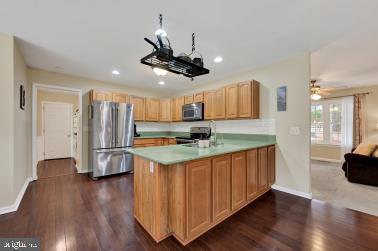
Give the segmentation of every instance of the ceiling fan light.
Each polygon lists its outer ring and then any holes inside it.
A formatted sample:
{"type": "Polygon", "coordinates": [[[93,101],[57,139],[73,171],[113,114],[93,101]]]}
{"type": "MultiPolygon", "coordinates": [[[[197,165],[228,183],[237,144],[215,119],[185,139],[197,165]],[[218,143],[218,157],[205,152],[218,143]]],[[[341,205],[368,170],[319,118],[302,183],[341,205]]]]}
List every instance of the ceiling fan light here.
{"type": "Polygon", "coordinates": [[[316,101],[321,99],[322,98],[319,94],[315,93],[313,94],[311,94],[311,99],[316,101]]]}
{"type": "Polygon", "coordinates": [[[160,28],[156,30],[155,33],[156,36],[159,35],[162,37],[166,37],[167,35],[166,31],[160,28]]]}
{"type": "Polygon", "coordinates": [[[169,71],[156,67],[154,67],[153,70],[154,71],[156,75],[161,76],[165,76],[168,72],[169,71]]]}

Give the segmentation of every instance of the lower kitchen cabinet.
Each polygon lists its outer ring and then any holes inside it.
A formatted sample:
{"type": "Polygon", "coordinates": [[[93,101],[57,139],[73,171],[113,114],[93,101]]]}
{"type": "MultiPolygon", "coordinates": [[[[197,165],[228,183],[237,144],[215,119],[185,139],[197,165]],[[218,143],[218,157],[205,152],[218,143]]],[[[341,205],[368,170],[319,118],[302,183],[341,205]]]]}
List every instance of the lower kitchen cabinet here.
{"type": "Polygon", "coordinates": [[[212,161],[212,189],[213,199],[212,203],[213,213],[213,220],[217,221],[227,216],[231,211],[231,157],[230,154],[218,157],[214,157],[212,161]]]}
{"type": "Polygon", "coordinates": [[[258,151],[257,149],[253,149],[246,152],[247,165],[247,173],[246,177],[247,181],[246,180],[247,186],[247,200],[250,200],[255,198],[258,194],[258,151]]]}
{"type": "Polygon", "coordinates": [[[269,146],[268,149],[268,170],[269,184],[270,186],[274,184],[275,182],[275,150],[275,146],[269,146]]]}
{"type": "Polygon", "coordinates": [[[258,167],[258,190],[259,192],[263,191],[267,189],[269,184],[268,177],[268,150],[265,146],[264,148],[259,148],[258,151],[258,158],[259,162],[258,167]]]}
{"type": "Polygon", "coordinates": [[[242,152],[238,153],[232,154],[232,175],[231,173],[232,179],[232,201],[231,199],[232,205],[232,210],[238,209],[239,208],[243,206],[246,201],[246,154],[245,152],[242,152]]]}

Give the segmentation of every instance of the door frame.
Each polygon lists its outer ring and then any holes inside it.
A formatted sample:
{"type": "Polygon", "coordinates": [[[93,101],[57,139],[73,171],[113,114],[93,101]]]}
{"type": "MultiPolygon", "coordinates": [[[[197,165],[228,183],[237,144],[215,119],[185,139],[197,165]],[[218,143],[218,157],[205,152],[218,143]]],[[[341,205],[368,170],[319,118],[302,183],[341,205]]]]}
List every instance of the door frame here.
{"type": "MultiPolygon", "coordinates": [[[[72,159],[73,155],[73,115],[73,107],[71,103],[59,102],[47,101],[43,101],[41,102],[42,106],[41,117],[42,121],[41,126],[44,143],[43,144],[43,149],[45,153],[45,138],[44,127],[45,129],[44,111],[43,106],[46,104],[56,104],[69,105],[70,109],[71,118],[70,119],[70,136],[71,134],[70,141],[70,156],[72,159]]],[[[45,160],[45,155],[44,158],[45,160]]]]}
{"type": "Polygon", "coordinates": [[[83,145],[83,124],[82,101],[82,89],[71,88],[62,86],[49,85],[37,83],[33,83],[32,86],[32,180],[38,180],[37,171],[38,158],[37,153],[37,94],[38,90],[42,90],[56,92],[68,92],[73,93],[78,95],[78,101],[80,121],[79,126],[80,124],[78,142],[80,146],[78,149],[78,155],[80,160],[77,166],[78,173],[86,172],[86,170],[83,170],[83,165],[82,167],[83,159],[82,151],[83,145]]]}

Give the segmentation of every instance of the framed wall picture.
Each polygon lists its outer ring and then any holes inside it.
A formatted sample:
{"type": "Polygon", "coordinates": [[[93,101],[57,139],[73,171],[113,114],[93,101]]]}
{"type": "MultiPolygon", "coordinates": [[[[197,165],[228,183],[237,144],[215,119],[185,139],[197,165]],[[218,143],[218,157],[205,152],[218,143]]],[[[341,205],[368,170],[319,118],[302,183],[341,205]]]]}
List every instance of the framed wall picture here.
{"type": "Polygon", "coordinates": [[[277,111],[286,111],[287,107],[287,88],[286,86],[282,86],[277,88],[277,111]]]}
{"type": "Polygon", "coordinates": [[[25,99],[26,93],[23,85],[20,85],[20,109],[24,110],[25,108],[26,101],[25,99]]]}

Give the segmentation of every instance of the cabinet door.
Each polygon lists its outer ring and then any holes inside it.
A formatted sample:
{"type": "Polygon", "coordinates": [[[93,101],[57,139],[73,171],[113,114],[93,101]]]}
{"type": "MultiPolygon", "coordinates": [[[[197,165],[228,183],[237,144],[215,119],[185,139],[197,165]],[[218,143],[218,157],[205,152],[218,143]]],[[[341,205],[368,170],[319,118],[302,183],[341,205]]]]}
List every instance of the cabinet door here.
{"type": "Polygon", "coordinates": [[[215,118],[218,119],[225,119],[226,117],[226,89],[224,88],[220,88],[222,89],[218,89],[215,94],[215,100],[214,104],[215,108],[215,118]]]}
{"type": "Polygon", "coordinates": [[[159,99],[150,98],[146,98],[146,121],[158,121],[159,119],[159,99]]]}
{"type": "Polygon", "coordinates": [[[270,186],[274,184],[275,182],[275,146],[272,146],[268,147],[268,170],[269,184],[270,186]]]}
{"type": "Polygon", "coordinates": [[[95,90],[91,90],[90,95],[90,101],[112,101],[112,93],[108,92],[101,91],[95,90]]]}
{"type": "Polygon", "coordinates": [[[160,109],[159,113],[160,119],[158,120],[168,122],[172,120],[172,116],[171,99],[161,99],[160,102],[160,109]]]}
{"type": "Polygon", "coordinates": [[[168,140],[168,144],[171,145],[175,145],[176,143],[176,139],[172,138],[171,138],[168,140]]]}
{"type": "Polygon", "coordinates": [[[212,163],[213,190],[212,188],[213,194],[212,202],[213,206],[213,220],[216,221],[223,218],[228,215],[231,210],[231,155],[224,155],[226,156],[217,157],[213,158],[212,163]]]}
{"type": "Polygon", "coordinates": [[[194,94],[194,102],[204,102],[204,94],[205,93],[202,92],[194,94]]]}
{"type": "Polygon", "coordinates": [[[230,119],[237,118],[238,114],[238,86],[239,85],[235,84],[226,87],[226,118],[230,119]]]}
{"type": "Polygon", "coordinates": [[[232,154],[232,206],[232,210],[238,209],[239,208],[245,204],[246,200],[246,156],[245,152],[240,152],[242,153],[238,153],[232,154]]]}
{"type": "Polygon", "coordinates": [[[254,150],[247,151],[246,156],[247,154],[247,199],[249,200],[253,199],[257,196],[258,176],[258,150],[256,149],[252,149],[254,150]]]}
{"type": "Polygon", "coordinates": [[[207,228],[211,223],[211,159],[205,159],[203,160],[189,162],[186,166],[186,186],[187,208],[187,232],[188,238],[191,238],[207,229],[207,228]]]}
{"type": "Polygon", "coordinates": [[[251,96],[252,100],[251,101],[251,118],[254,119],[258,119],[260,116],[260,83],[257,81],[253,80],[251,84],[251,92],[252,90],[251,96]]]}
{"type": "Polygon", "coordinates": [[[261,192],[267,189],[268,187],[268,151],[266,147],[262,148],[259,148],[258,151],[259,166],[258,167],[258,191],[261,192]]]}
{"type": "Polygon", "coordinates": [[[250,81],[246,81],[246,82],[239,83],[238,88],[238,117],[243,118],[247,118],[251,117],[251,85],[250,81]]]}
{"type": "Polygon", "coordinates": [[[134,104],[134,109],[133,107],[134,113],[134,120],[137,121],[144,121],[145,119],[145,98],[141,97],[134,96],[130,96],[130,100],[129,100],[131,104],[134,104]]]}
{"type": "Polygon", "coordinates": [[[129,102],[128,95],[124,93],[112,93],[112,101],[118,103],[127,103],[129,102]]]}
{"type": "Polygon", "coordinates": [[[194,98],[193,95],[188,95],[184,97],[184,102],[185,104],[189,104],[193,103],[194,98]]]}
{"type": "Polygon", "coordinates": [[[216,91],[207,91],[205,92],[204,93],[204,115],[205,119],[215,119],[215,107],[214,109],[215,95],[216,91]]]}
{"type": "Polygon", "coordinates": [[[173,115],[174,113],[173,121],[182,121],[182,106],[184,105],[185,99],[184,97],[176,97],[174,100],[174,110],[173,115]]]}

